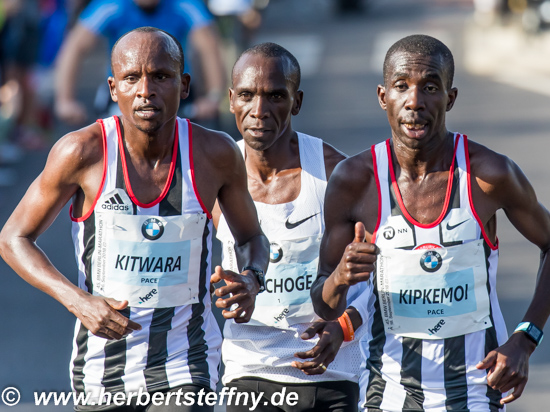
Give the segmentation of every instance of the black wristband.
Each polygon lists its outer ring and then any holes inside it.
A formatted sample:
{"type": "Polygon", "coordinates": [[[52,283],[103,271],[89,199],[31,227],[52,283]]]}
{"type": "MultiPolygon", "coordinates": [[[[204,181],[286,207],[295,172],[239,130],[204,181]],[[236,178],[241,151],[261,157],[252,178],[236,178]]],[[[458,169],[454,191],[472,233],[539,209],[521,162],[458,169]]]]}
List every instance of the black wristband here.
{"type": "Polygon", "coordinates": [[[264,271],[260,269],[250,266],[246,266],[242,268],[241,273],[247,270],[249,270],[253,272],[257,280],[259,285],[259,289],[258,293],[265,291],[265,278],[264,271]]]}

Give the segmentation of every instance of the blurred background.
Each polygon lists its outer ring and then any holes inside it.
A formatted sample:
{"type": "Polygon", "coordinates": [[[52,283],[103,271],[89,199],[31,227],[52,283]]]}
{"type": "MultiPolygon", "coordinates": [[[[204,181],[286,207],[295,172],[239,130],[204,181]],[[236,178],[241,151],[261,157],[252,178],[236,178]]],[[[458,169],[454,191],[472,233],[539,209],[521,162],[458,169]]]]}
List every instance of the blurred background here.
{"type": "MultiPolygon", "coordinates": [[[[195,8],[181,7],[175,30],[186,46],[186,57],[192,77],[193,97],[183,105],[181,114],[209,127],[221,129],[240,139],[228,108],[227,91],[230,70],[238,54],[248,46],[265,40],[279,43],[293,52],[302,66],[304,101],[301,113],[293,119],[295,129],[324,139],[351,156],[390,136],[387,119],[377,103],[376,88],[382,80],[382,61],[389,46],[401,37],[419,32],[442,39],[454,53],[456,66],[455,85],[459,90],[457,103],[447,118],[449,128],[512,158],[518,163],[532,183],[543,205],[550,205],[549,167],[550,139],[550,1],[536,0],[208,0],[183,0],[195,8]]],[[[112,113],[106,86],[110,46],[121,18],[131,16],[120,11],[133,2],[153,18],[156,8],[175,0],[0,0],[0,226],[5,222],[31,182],[42,171],[49,149],[62,135],[112,113]]],[[[0,391],[12,385],[21,391],[21,404],[10,408],[0,403],[0,411],[69,411],[71,407],[33,407],[33,391],[69,391],[69,367],[74,319],[60,304],[25,283],[0,259],[0,391]]],[[[502,213],[499,217],[500,259],[498,293],[509,332],[520,322],[534,290],[540,252],[515,232],[502,213]]],[[[546,339],[531,357],[530,380],[522,398],[508,407],[508,412],[542,412],[550,409],[550,339],[546,339]]],[[[70,279],[76,282],[76,269],[67,208],[38,242],[53,262],[70,279]]],[[[219,263],[218,248],[214,261],[219,263]]]]}

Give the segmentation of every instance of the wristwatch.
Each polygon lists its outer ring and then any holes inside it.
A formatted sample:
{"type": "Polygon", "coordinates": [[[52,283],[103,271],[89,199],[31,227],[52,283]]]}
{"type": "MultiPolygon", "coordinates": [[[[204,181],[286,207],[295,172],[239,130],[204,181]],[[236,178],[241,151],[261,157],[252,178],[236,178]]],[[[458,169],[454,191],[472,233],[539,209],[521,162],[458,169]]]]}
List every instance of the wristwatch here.
{"type": "Polygon", "coordinates": [[[538,346],[539,346],[543,339],[543,331],[537,327],[537,326],[530,322],[521,322],[516,328],[514,332],[522,331],[526,333],[527,337],[531,340],[538,346]]]}
{"type": "Polygon", "coordinates": [[[242,268],[241,273],[245,271],[245,270],[249,270],[253,272],[257,280],[259,285],[259,289],[258,293],[265,291],[265,275],[263,270],[251,266],[247,266],[242,268]]]}

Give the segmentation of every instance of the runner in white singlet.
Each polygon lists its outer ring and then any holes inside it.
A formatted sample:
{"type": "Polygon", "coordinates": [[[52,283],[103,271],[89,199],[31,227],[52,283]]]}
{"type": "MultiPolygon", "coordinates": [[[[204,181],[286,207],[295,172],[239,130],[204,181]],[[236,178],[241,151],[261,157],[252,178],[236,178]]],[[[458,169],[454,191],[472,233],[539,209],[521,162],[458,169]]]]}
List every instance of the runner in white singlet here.
{"type": "MultiPolygon", "coordinates": [[[[231,321],[225,323],[222,356],[225,367],[223,383],[240,391],[264,393],[259,405],[259,411],[354,411],[357,404],[360,354],[357,342],[365,328],[355,331],[355,340],[342,344],[343,330],[338,321],[322,322],[314,312],[310,297],[310,288],[316,276],[320,242],[324,229],[323,207],[326,182],[334,167],[344,156],[317,138],[292,130],[291,117],[299,113],[303,94],[299,89],[299,64],[286,49],[272,43],[264,43],[245,51],[234,65],[230,95],[231,111],[235,114],[237,125],[243,137],[239,144],[246,162],[249,188],[255,203],[262,230],[269,239],[271,248],[270,263],[265,279],[265,290],[257,296],[255,310],[249,323],[241,325],[231,321]],[[298,393],[298,405],[272,405],[270,393],[283,389],[298,393]]],[[[227,225],[225,214],[218,216],[221,211],[214,209],[214,218],[223,247],[223,266],[235,270],[239,267],[239,260],[234,251],[235,242],[227,225]]],[[[365,286],[361,284],[352,289],[349,297],[350,307],[365,286]]],[[[245,411],[247,406],[227,405],[228,412],[245,411]]],[[[357,312],[351,306],[350,313],[357,312]]]]}

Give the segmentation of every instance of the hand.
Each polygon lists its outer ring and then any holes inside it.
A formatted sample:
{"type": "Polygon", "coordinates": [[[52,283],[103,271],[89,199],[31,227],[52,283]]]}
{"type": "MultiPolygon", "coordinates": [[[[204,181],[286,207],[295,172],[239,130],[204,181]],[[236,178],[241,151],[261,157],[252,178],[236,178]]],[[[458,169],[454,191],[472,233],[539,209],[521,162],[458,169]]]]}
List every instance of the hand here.
{"type": "Polygon", "coordinates": [[[255,300],[257,294],[259,290],[259,285],[251,270],[247,270],[240,274],[230,271],[223,270],[221,266],[216,266],[215,271],[211,278],[211,283],[216,283],[224,279],[227,285],[216,289],[215,294],[221,298],[226,295],[231,295],[230,297],[216,300],[216,307],[224,309],[221,314],[227,319],[234,319],[236,323],[245,323],[249,321],[254,310],[255,300]],[[238,305],[235,309],[229,310],[234,304],[238,305]]]}
{"type": "Polygon", "coordinates": [[[370,273],[374,270],[374,264],[376,260],[376,256],[378,249],[374,244],[366,242],[365,238],[366,230],[362,222],[357,222],[355,226],[355,236],[353,242],[347,246],[340,262],[335,272],[335,284],[350,286],[363,281],[367,281],[370,277],[370,273]]]}
{"type": "Polygon", "coordinates": [[[128,305],[128,301],[118,301],[114,299],[87,294],[84,298],[81,303],[77,305],[73,312],[87,329],[95,335],[108,339],[119,339],[135,330],[141,330],[141,325],[122,315],[119,311],[125,309],[128,305]]]}
{"type": "Polygon", "coordinates": [[[311,358],[311,360],[304,362],[293,361],[291,365],[301,370],[307,375],[314,375],[324,373],[329,364],[333,361],[337,354],[344,339],[343,331],[338,321],[324,321],[320,320],[313,323],[301,336],[302,340],[312,339],[317,333],[320,337],[318,343],[310,350],[306,352],[296,352],[295,356],[302,359],[307,359],[311,358]]]}
{"type": "Polygon", "coordinates": [[[55,114],[63,121],[74,125],[83,124],[87,120],[86,109],[82,104],[75,100],[57,100],[55,104],[55,114]]]}
{"type": "Polygon", "coordinates": [[[479,369],[488,369],[487,376],[487,383],[490,387],[503,393],[508,391],[514,389],[513,393],[502,399],[501,404],[509,403],[519,398],[524,390],[528,379],[529,357],[536,347],[534,343],[527,338],[523,333],[514,333],[505,344],[492,351],[480,362],[475,366],[479,369]]]}

